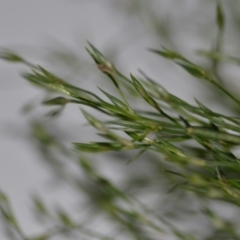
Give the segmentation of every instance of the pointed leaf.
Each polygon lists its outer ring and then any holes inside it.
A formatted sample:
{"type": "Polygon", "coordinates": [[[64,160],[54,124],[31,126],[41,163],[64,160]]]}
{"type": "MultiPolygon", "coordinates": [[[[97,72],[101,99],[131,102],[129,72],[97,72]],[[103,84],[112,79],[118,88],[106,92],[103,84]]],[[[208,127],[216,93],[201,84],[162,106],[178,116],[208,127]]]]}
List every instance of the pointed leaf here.
{"type": "Polygon", "coordinates": [[[220,2],[220,0],[219,0],[217,4],[216,22],[219,28],[219,29],[223,29],[225,24],[225,19],[222,6],[220,2]]]}

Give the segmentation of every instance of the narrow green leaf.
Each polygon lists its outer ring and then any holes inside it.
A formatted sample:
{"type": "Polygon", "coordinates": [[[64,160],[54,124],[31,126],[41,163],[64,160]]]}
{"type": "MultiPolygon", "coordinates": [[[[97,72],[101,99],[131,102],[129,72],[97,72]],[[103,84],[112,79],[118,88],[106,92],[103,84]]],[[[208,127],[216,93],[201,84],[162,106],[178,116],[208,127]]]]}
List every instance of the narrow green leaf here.
{"type": "Polygon", "coordinates": [[[171,121],[173,122],[180,127],[182,127],[180,123],[176,120],[170,116],[161,109],[157,103],[148,93],[138,80],[132,75],[131,76],[133,83],[134,86],[139,93],[146,101],[147,102],[153,107],[160,113],[171,121]]]}
{"type": "Polygon", "coordinates": [[[41,199],[39,197],[35,196],[33,198],[33,202],[35,207],[37,210],[38,211],[43,214],[48,214],[48,211],[45,205],[41,199]]]}
{"type": "Polygon", "coordinates": [[[0,204],[2,202],[4,204],[8,204],[8,199],[5,193],[3,193],[0,189],[0,204]]]}
{"type": "Polygon", "coordinates": [[[115,68],[112,63],[108,61],[104,55],[93,45],[89,42],[88,43],[91,48],[92,52],[88,49],[87,50],[91,55],[96,62],[97,64],[101,64],[106,67],[112,70],[116,69],[115,68]]]}
{"type": "Polygon", "coordinates": [[[178,63],[178,65],[179,65],[183,68],[191,75],[197,78],[199,78],[207,80],[210,82],[213,81],[211,78],[204,70],[197,66],[193,64],[185,63],[180,63],[182,62],[178,63]]]}
{"type": "Polygon", "coordinates": [[[120,100],[112,95],[106,92],[100,88],[99,88],[112,102],[115,106],[122,108],[127,110],[128,108],[125,103],[124,103],[120,100]]]}
{"type": "MultiPolygon", "coordinates": [[[[88,43],[90,46],[92,51],[91,52],[88,48],[87,50],[88,52],[94,60],[100,70],[110,78],[114,85],[117,89],[122,99],[128,108],[129,111],[132,112],[132,110],[127,101],[118,83],[113,75],[115,74],[119,75],[119,73],[115,68],[113,64],[108,61],[100,51],[95,48],[92,44],[88,42],[88,43]]],[[[121,77],[125,77],[124,76],[120,74],[121,77]]]]}
{"type": "Polygon", "coordinates": [[[153,107],[160,112],[161,112],[161,109],[160,108],[154,99],[149,95],[145,89],[137,79],[132,75],[131,74],[131,78],[133,82],[133,84],[135,88],[139,93],[146,101],[147,102],[153,107]]]}
{"type": "Polygon", "coordinates": [[[223,29],[225,24],[225,19],[222,6],[220,0],[219,0],[217,4],[216,17],[216,22],[218,26],[219,29],[223,29]]]}
{"type": "Polygon", "coordinates": [[[150,49],[148,50],[159,55],[165,58],[170,59],[176,59],[181,57],[181,55],[176,52],[171,51],[163,47],[163,50],[150,49]]]}
{"type": "Polygon", "coordinates": [[[63,111],[64,109],[64,105],[62,105],[62,106],[56,109],[50,111],[45,115],[50,118],[54,118],[60,116],[60,115],[63,111]]]}
{"type": "Polygon", "coordinates": [[[7,61],[14,62],[24,62],[24,59],[18,55],[10,51],[10,50],[5,49],[2,51],[0,51],[0,58],[7,61]]]}
{"type": "Polygon", "coordinates": [[[147,148],[144,148],[141,150],[135,155],[129,159],[126,163],[126,165],[130,164],[131,163],[141,156],[145,151],[146,153],[147,148]]]}
{"type": "Polygon", "coordinates": [[[32,73],[27,73],[22,75],[24,78],[33,83],[45,88],[60,92],[64,94],[68,95],[72,97],[77,98],[88,100],[92,100],[92,97],[97,100],[101,102],[103,100],[102,99],[93,93],[84,89],[74,86],[66,82],[62,79],[49,72],[40,66],[38,69],[32,70],[32,73]]]}
{"type": "Polygon", "coordinates": [[[203,138],[208,139],[219,141],[224,141],[233,143],[240,144],[240,136],[231,134],[229,133],[220,132],[208,130],[203,128],[202,128],[191,127],[187,129],[187,134],[192,135],[198,136],[203,138]]]}
{"type": "Polygon", "coordinates": [[[11,226],[22,236],[23,236],[22,232],[19,226],[17,219],[16,219],[11,207],[8,199],[4,193],[0,192],[0,212],[2,215],[5,221],[11,226]]]}
{"type": "MultiPolygon", "coordinates": [[[[240,105],[240,100],[237,98],[230,92],[209,75],[207,72],[200,67],[193,63],[192,63],[188,60],[180,55],[176,53],[174,56],[172,53],[171,57],[174,61],[175,62],[183,68],[190,74],[195,77],[198,78],[205,80],[210,83],[221,91],[231,99],[239,105],[240,105]]],[[[158,50],[152,50],[152,52],[156,53],[162,56],[164,56],[164,53],[163,55],[161,50],[159,54],[159,52],[158,50]]],[[[168,50],[166,50],[166,55],[168,50]]]]}
{"type": "Polygon", "coordinates": [[[108,133],[108,129],[103,125],[101,121],[98,120],[94,117],[85,111],[83,109],[82,112],[84,116],[90,124],[96,128],[97,129],[105,133],[108,133]]]}
{"type": "Polygon", "coordinates": [[[149,89],[153,91],[153,92],[157,94],[157,96],[164,100],[168,100],[170,96],[169,92],[162,86],[158,83],[156,82],[145,74],[142,70],[139,70],[139,72],[145,77],[143,78],[147,79],[150,83],[151,84],[143,83],[148,86],[149,89]]]}
{"type": "Polygon", "coordinates": [[[113,139],[114,139],[123,145],[130,148],[134,146],[134,144],[130,141],[126,139],[119,136],[113,132],[108,129],[103,123],[95,118],[91,115],[87,113],[87,112],[83,110],[84,111],[82,111],[85,117],[91,125],[95,127],[95,128],[108,135],[113,139]]]}
{"type": "Polygon", "coordinates": [[[43,102],[44,105],[64,105],[68,103],[80,103],[77,101],[72,99],[68,99],[63,97],[56,97],[56,98],[49,100],[43,102]]]}
{"type": "Polygon", "coordinates": [[[176,190],[177,188],[181,187],[189,182],[184,181],[186,182],[181,182],[177,183],[174,185],[168,190],[167,191],[166,193],[169,194],[176,190]]]}
{"type": "Polygon", "coordinates": [[[70,227],[74,227],[75,225],[73,221],[71,220],[69,215],[61,209],[57,209],[57,215],[60,221],[66,226],[70,227]]]}
{"type": "MultiPolygon", "coordinates": [[[[84,158],[80,158],[79,161],[79,163],[82,168],[82,170],[83,168],[85,172],[89,174],[87,175],[95,175],[95,171],[93,167],[88,160],[84,158]]],[[[74,143],[74,146],[77,147],[75,144],[77,143],[74,143]]]]}
{"type": "Polygon", "coordinates": [[[73,143],[74,146],[79,150],[85,152],[99,152],[114,151],[125,150],[132,149],[132,148],[124,146],[123,145],[119,143],[107,142],[92,142],[87,144],[85,143],[73,143]]]}

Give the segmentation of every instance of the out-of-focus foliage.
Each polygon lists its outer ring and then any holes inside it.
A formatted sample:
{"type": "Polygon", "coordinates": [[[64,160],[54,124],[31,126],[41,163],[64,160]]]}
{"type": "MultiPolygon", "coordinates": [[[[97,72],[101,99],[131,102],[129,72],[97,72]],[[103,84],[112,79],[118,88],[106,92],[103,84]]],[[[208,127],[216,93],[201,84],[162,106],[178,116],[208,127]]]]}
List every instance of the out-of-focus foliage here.
{"type": "MultiPolygon", "coordinates": [[[[88,43],[87,50],[94,63],[114,90],[99,88],[98,93],[85,89],[42,67],[33,64],[9,50],[4,50],[0,56],[5,60],[24,64],[32,68],[22,76],[35,86],[46,90],[48,94],[41,103],[51,109],[47,117],[57,117],[64,113],[64,109],[70,104],[81,106],[83,114],[89,124],[96,129],[103,140],[74,142],[69,149],[56,135],[57,126],[48,126],[46,122],[35,121],[31,124],[34,142],[46,163],[50,166],[60,184],[64,182],[75,192],[78,200],[85,200],[85,205],[79,211],[73,213],[59,207],[51,208],[38,196],[33,197],[34,206],[38,217],[43,219],[50,224],[44,233],[31,236],[26,236],[12,210],[10,202],[3,192],[0,196],[0,208],[6,229],[10,239],[38,240],[57,239],[171,239],[207,239],[239,239],[239,221],[228,219],[221,216],[221,208],[228,205],[239,213],[240,198],[239,171],[239,159],[233,151],[240,146],[239,110],[240,100],[238,92],[233,92],[221,69],[223,62],[239,64],[239,57],[228,52],[224,48],[231,40],[226,34],[228,27],[239,35],[237,9],[238,1],[223,2],[219,1],[202,1],[198,3],[201,8],[206,10],[202,14],[210,13],[211,27],[198,25],[191,14],[184,19],[179,12],[179,26],[184,26],[184,22],[191,20],[202,31],[210,34],[213,30],[217,33],[205,38],[214,40],[204,49],[197,49],[199,54],[207,59],[202,65],[190,59],[183,51],[189,46],[183,46],[176,37],[181,35],[184,28],[177,29],[173,26],[172,11],[177,11],[179,6],[189,7],[189,1],[133,1],[112,1],[111,4],[127,16],[137,16],[145,19],[146,26],[152,26],[148,34],[154,34],[156,43],[167,47],[154,46],[149,51],[157,56],[173,62],[195,80],[200,81],[231,114],[220,113],[195,98],[195,103],[189,103],[173,94],[156,81],[140,70],[138,74],[125,74],[118,68],[117,59],[108,58],[92,44],[88,43]],[[104,175],[101,164],[113,171],[113,176],[120,176],[120,181],[104,175]],[[158,14],[158,6],[166,7],[165,15],[158,14]],[[110,161],[99,157],[100,153],[108,155],[110,161]],[[100,231],[98,227],[105,223],[104,230],[100,231]],[[170,9],[171,4],[177,4],[174,8],[170,9]],[[115,167],[111,167],[111,162],[116,163],[115,167]],[[89,108],[93,109],[94,113],[89,113],[89,108]],[[96,113],[102,113],[100,118],[96,113]],[[129,98],[130,94],[136,98],[129,98]],[[170,17],[166,19],[168,12],[170,17]]],[[[56,57],[66,59],[70,66],[79,59],[71,54],[58,52],[56,57]]],[[[206,41],[199,30],[199,41],[206,41]]]]}

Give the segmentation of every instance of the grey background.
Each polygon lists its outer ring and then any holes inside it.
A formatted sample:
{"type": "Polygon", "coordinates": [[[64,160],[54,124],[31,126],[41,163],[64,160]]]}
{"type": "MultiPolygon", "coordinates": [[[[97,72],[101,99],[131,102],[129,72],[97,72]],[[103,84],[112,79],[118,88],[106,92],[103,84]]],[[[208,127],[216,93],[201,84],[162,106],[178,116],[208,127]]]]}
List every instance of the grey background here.
{"type": "MultiPolygon", "coordinates": [[[[193,101],[193,97],[201,98],[203,92],[207,93],[206,88],[173,65],[149,53],[146,49],[150,47],[158,48],[167,42],[154,34],[144,13],[134,13],[134,7],[138,1],[106,0],[71,1],[57,0],[0,0],[0,46],[15,50],[35,63],[42,64],[62,76],[68,76],[69,80],[77,84],[91,88],[102,84],[108,88],[108,83],[104,82],[84,49],[87,39],[91,42],[114,60],[117,65],[127,74],[131,72],[136,74],[138,68],[143,69],[173,93],[186,100],[193,101]],[[70,53],[76,58],[74,64],[62,62],[56,59],[57,53],[61,52],[70,53]]],[[[46,193],[49,202],[54,201],[72,204],[73,197],[66,186],[49,191],[48,185],[51,173],[41,162],[33,147],[29,142],[28,118],[21,113],[22,105],[35,97],[41,96],[41,92],[30,85],[18,74],[28,69],[24,67],[14,65],[1,61],[0,66],[0,188],[7,193],[24,230],[31,235],[42,229],[32,221],[31,208],[29,193],[35,192],[46,193]]],[[[193,51],[200,48],[210,47],[215,32],[208,29],[206,25],[214,25],[214,14],[210,14],[214,9],[214,1],[173,0],[169,1],[149,1],[145,3],[154,6],[156,11],[170,24],[172,31],[171,36],[174,46],[179,49],[194,60],[203,63],[201,59],[195,56],[193,51]],[[196,24],[202,26],[202,33],[195,28],[196,24]],[[210,7],[204,7],[207,1],[210,7]],[[204,38],[198,37],[203,34],[204,38]]],[[[59,125],[66,129],[70,132],[67,141],[80,141],[83,137],[91,139],[92,135],[81,125],[85,122],[77,108],[70,107],[59,121],[59,125]]],[[[204,101],[209,102],[210,96],[206,95],[204,101]]],[[[214,100],[210,103],[214,106],[214,100]]],[[[1,232],[0,238],[3,239],[1,232]]]]}

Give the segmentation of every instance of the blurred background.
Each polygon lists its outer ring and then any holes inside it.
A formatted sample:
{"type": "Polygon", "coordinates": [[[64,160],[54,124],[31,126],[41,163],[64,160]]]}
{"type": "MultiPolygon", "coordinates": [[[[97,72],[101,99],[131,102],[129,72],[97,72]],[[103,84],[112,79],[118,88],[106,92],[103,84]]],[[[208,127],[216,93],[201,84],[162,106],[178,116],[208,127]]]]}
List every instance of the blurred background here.
{"type": "MultiPolygon", "coordinates": [[[[85,49],[88,40],[93,44],[127,76],[131,73],[139,75],[139,68],[164,86],[170,92],[187,101],[194,102],[194,98],[199,99],[208,106],[220,111],[231,112],[230,108],[221,106],[219,97],[210,87],[201,82],[194,79],[171,62],[164,60],[149,52],[149,48],[159,49],[163,46],[175,50],[209,70],[211,69],[211,60],[197,54],[198,50],[211,51],[214,47],[218,32],[215,19],[216,5],[216,0],[66,0],[24,0],[20,1],[12,0],[0,0],[0,47],[12,50],[18,53],[30,62],[44,67],[64,79],[76,85],[99,93],[97,86],[113,92],[111,84],[97,69],[85,49]]],[[[32,86],[21,77],[20,73],[28,72],[29,68],[19,64],[12,65],[8,62],[0,61],[0,187],[9,197],[23,229],[29,234],[36,234],[45,228],[33,220],[32,194],[39,194],[50,204],[59,204],[74,212],[82,203],[76,203],[76,193],[65,183],[59,183],[59,178],[53,179],[53,172],[46,163],[46,157],[39,153],[39,145],[33,141],[31,123],[38,121],[47,125],[55,137],[71,148],[71,142],[87,142],[96,138],[94,130],[83,125],[86,121],[82,116],[78,106],[68,106],[59,118],[52,120],[46,116],[48,110],[40,107],[25,114],[30,105],[39,106],[44,95],[43,91],[32,86]]],[[[240,1],[230,0],[223,3],[226,19],[226,24],[221,51],[229,55],[239,56],[240,52],[239,42],[240,32],[240,1]]],[[[119,156],[117,161],[112,161],[113,156],[109,154],[102,156],[93,156],[102,172],[112,180],[117,182],[124,177],[122,173],[130,173],[138,165],[145,166],[143,160],[126,166],[121,159],[126,159],[124,155],[119,156]]],[[[226,62],[219,73],[231,89],[238,91],[238,82],[239,70],[238,66],[229,66],[226,62]]],[[[222,213],[228,218],[234,218],[238,216],[233,207],[225,206],[222,213]]],[[[98,222],[94,224],[105,231],[108,227],[98,222]]],[[[4,231],[0,231],[0,238],[4,239],[4,231]]],[[[206,224],[199,216],[199,221],[202,225],[206,224]]],[[[194,231],[198,231],[199,226],[195,226],[194,231]]],[[[70,167],[69,171],[76,171],[70,167]]],[[[186,224],[191,227],[191,222],[186,224]]]]}

